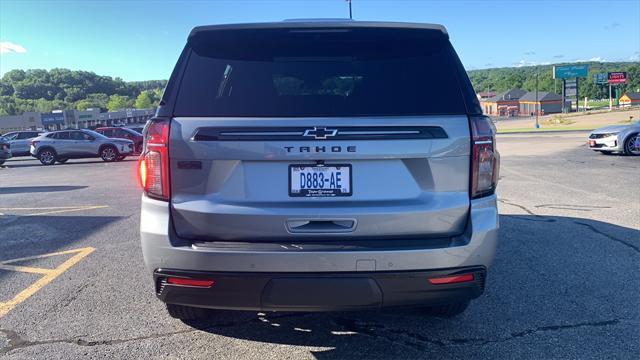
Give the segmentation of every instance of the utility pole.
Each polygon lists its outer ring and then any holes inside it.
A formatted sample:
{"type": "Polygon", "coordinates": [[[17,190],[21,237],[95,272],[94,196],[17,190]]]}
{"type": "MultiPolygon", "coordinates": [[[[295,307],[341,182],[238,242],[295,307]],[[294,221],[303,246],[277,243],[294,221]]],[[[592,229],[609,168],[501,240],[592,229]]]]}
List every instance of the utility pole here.
{"type": "Polygon", "coordinates": [[[349,6],[349,18],[352,19],[353,19],[352,14],[352,5],[351,0],[345,0],[348,2],[349,6]]]}
{"type": "Polygon", "coordinates": [[[538,116],[539,110],[538,93],[539,95],[539,74],[540,73],[536,72],[536,87],[535,106],[535,112],[536,118],[535,127],[536,129],[540,127],[539,122],[538,116]]]}

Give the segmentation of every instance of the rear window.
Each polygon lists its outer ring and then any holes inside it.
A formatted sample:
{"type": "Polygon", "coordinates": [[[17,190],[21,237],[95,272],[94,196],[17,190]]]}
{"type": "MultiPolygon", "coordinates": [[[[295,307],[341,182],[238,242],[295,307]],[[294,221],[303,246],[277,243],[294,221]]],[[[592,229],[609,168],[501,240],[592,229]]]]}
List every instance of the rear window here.
{"type": "Polygon", "coordinates": [[[461,66],[446,36],[435,30],[358,28],[354,29],[273,29],[199,32],[188,42],[191,50],[175,104],[174,116],[287,117],[306,116],[375,116],[398,115],[467,114],[464,97],[460,84],[461,66]]]}

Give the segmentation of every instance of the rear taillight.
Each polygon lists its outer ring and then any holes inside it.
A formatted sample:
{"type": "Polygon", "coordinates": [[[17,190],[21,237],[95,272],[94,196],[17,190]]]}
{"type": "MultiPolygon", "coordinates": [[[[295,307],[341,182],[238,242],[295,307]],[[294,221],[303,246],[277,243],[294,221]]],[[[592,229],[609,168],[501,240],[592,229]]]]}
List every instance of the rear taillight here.
{"type": "Polygon", "coordinates": [[[139,174],[140,184],[146,194],[151,197],[162,200],[169,200],[170,195],[169,188],[169,160],[168,155],[169,119],[151,119],[145,135],[144,148],[139,160],[139,174]]]}
{"type": "Polygon", "coordinates": [[[485,116],[475,116],[470,118],[470,123],[472,135],[472,150],[471,171],[472,175],[470,192],[471,198],[477,198],[493,194],[497,185],[499,168],[499,154],[496,149],[495,138],[496,130],[494,125],[490,118],[485,116]]]}

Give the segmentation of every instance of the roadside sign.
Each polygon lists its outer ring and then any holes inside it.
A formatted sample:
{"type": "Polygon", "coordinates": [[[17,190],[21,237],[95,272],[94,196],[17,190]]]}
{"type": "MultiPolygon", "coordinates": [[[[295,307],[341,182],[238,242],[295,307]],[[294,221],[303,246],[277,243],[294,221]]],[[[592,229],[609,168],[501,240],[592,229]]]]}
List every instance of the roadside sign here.
{"type": "Polygon", "coordinates": [[[576,96],[577,92],[577,81],[574,79],[570,80],[565,80],[565,84],[564,93],[565,97],[574,96],[576,96]]]}
{"type": "Polygon", "coordinates": [[[626,72],[609,72],[608,75],[608,81],[606,81],[610,84],[614,84],[625,83],[626,81],[626,72]]]}
{"type": "Polygon", "coordinates": [[[553,79],[562,79],[582,77],[588,77],[588,64],[582,64],[581,65],[553,66],[553,79]]]}
{"type": "Polygon", "coordinates": [[[53,112],[51,113],[45,113],[41,114],[41,121],[43,125],[60,124],[64,124],[64,114],[61,112],[53,112]]]}
{"type": "Polygon", "coordinates": [[[594,73],[592,77],[593,81],[593,83],[598,84],[607,84],[608,82],[608,74],[606,73],[594,73]]]}

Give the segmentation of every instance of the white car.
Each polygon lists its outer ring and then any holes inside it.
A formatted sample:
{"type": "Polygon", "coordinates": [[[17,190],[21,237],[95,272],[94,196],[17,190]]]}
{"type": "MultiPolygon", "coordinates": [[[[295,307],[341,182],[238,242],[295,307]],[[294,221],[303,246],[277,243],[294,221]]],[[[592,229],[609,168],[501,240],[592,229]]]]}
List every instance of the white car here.
{"type": "Polygon", "coordinates": [[[622,153],[636,156],[640,155],[640,120],[627,125],[616,125],[608,126],[594,130],[590,134],[588,140],[588,147],[593,150],[602,152],[603,154],[622,153]]]}

